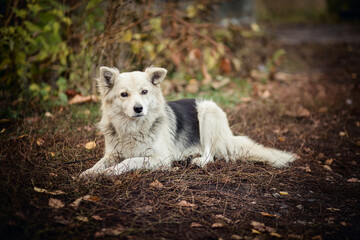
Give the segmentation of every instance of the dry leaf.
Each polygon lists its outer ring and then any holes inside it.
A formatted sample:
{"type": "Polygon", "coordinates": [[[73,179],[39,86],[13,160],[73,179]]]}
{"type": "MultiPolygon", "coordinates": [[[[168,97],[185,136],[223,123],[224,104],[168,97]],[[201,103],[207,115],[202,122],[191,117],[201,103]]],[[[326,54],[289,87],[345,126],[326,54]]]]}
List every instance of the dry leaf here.
{"type": "Polygon", "coordinates": [[[252,233],[255,234],[260,234],[262,233],[257,230],[253,229],[252,228],[252,233]]]}
{"type": "Polygon", "coordinates": [[[327,159],[325,162],[326,165],[331,165],[334,160],[335,159],[329,158],[331,159],[327,159]]]}
{"type": "Polygon", "coordinates": [[[224,73],[228,74],[231,73],[232,69],[231,62],[228,58],[222,58],[220,61],[220,67],[224,73]]]}
{"type": "Polygon", "coordinates": [[[303,118],[304,117],[310,117],[310,112],[309,110],[305,108],[300,105],[294,110],[292,111],[288,111],[287,110],[286,115],[293,117],[303,118]]]}
{"type": "Polygon", "coordinates": [[[217,222],[215,223],[213,223],[211,227],[214,228],[220,228],[224,227],[224,224],[217,222]]]}
{"type": "Polygon", "coordinates": [[[192,228],[198,228],[203,227],[203,225],[199,223],[195,222],[192,222],[190,226],[192,228]]]}
{"type": "Polygon", "coordinates": [[[264,232],[265,230],[265,225],[266,224],[255,221],[252,221],[250,224],[257,230],[261,232],[264,232]]]}
{"type": "Polygon", "coordinates": [[[163,189],[164,187],[164,185],[160,182],[157,180],[155,180],[155,181],[149,184],[151,188],[152,187],[158,189],[163,189]]]}
{"type": "Polygon", "coordinates": [[[329,208],[325,208],[328,210],[333,212],[338,211],[340,211],[340,209],[331,207],[329,208]]]}
{"type": "Polygon", "coordinates": [[[101,217],[97,215],[92,215],[94,216],[91,216],[94,220],[101,221],[104,219],[102,218],[101,217]]]}
{"type": "Polygon", "coordinates": [[[38,146],[42,146],[45,142],[42,138],[38,138],[36,141],[36,142],[38,146]]]}
{"type": "Polygon", "coordinates": [[[282,191],[280,191],[279,194],[284,196],[288,195],[288,192],[282,191]]]}
{"type": "Polygon", "coordinates": [[[356,178],[351,178],[347,180],[347,182],[352,183],[360,183],[360,180],[356,178]]]}
{"type": "Polygon", "coordinates": [[[343,137],[346,136],[346,133],[342,131],[340,133],[339,131],[339,136],[343,137]]]}
{"type": "Polygon", "coordinates": [[[331,167],[328,165],[323,165],[323,168],[329,171],[332,171],[331,167]]]}
{"type": "Polygon", "coordinates": [[[60,190],[52,191],[48,191],[48,190],[36,187],[34,187],[34,191],[42,193],[44,193],[52,195],[62,195],[66,193],[60,190]]]}
{"type": "Polygon", "coordinates": [[[55,153],[54,152],[50,152],[51,157],[55,157],[55,153]]]}
{"type": "Polygon", "coordinates": [[[53,116],[50,112],[46,112],[45,115],[45,117],[52,118],[53,116]]]}
{"type": "Polygon", "coordinates": [[[71,222],[68,220],[63,217],[65,216],[55,216],[54,218],[55,222],[65,225],[69,225],[71,222]]]}
{"type": "Polygon", "coordinates": [[[232,221],[232,220],[222,215],[216,215],[215,218],[223,220],[228,223],[231,223],[232,221]]]}
{"type": "Polygon", "coordinates": [[[0,132],[0,134],[4,133],[6,130],[6,128],[3,128],[0,132]]]}
{"type": "Polygon", "coordinates": [[[76,219],[83,222],[88,222],[88,218],[83,216],[78,216],[74,219],[76,219]]]}
{"type": "Polygon", "coordinates": [[[153,211],[153,207],[149,205],[147,205],[136,209],[136,213],[141,214],[141,215],[151,213],[153,211]]]}
{"type": "Polygon", "coordinates": [[[76,208],[77,208],[83,199],[83,197],[81,197],[77,199],[68,206],[70,206],[76,208]]]}
{"type": "Polygon", "coordinates": [[[279,138],[278,136],[278,140],[281,142],[285,142],[285,138],[280,136],[279,138]]]}
{"type": "Polygon", "coordinates": [[[230,239],[235,240],[242,240],[243,238],[241,236],[234,234],[230,236],[230,239]]]}
{"type": "Polygon", "coordinates": [[[65,205],[61,200],[53,198],[50,198],[49,201],[49,206],[52,208],[57,208],[55,209],[60,208],[61,208],[65,206],[65,205]]]}
{"type": "Polygon", "coordinates": [[[182,207],[197,207],[197,205],[192,203],[187,202],[186,200],[183,200],[179,202],[178,205],[182,207]]]}
{"type": "Polygon", "coordinates": [[[322,240],[323,239],[321,235],[317,235],[313,237],[312,236],[312,240],[322,240]]]}
{"type": "Polygon", "coordinates": [[[265,212],[261,212],[259,213],[263,216],[270,217],[279,217],[279,216],[271,214],[265,212]]]}
{"type": "Polygon", "coordinates": [[[96,145],[95,141],[91,141],[87,143],[86,142],[85,148],[89,150],[90,150],[96,147],[96,145]]]}
{"type": "Polygon", "coordinates": [[[279,234],[275,232],[270,233],[271,236],[279,238],[281,238],[283,237],[279,234]]]}

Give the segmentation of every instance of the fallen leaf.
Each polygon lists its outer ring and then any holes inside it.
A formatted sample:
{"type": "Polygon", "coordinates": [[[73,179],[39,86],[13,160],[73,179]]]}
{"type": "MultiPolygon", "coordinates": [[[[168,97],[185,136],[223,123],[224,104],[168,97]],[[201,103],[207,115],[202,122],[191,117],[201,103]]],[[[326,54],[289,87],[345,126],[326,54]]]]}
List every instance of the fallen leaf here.
{"type": "Polygon", "coordinates": [[[265,231],[265,225],[266,224],[262,223],[256,221],[252,221],[250,224],[258,231],[263,232],[265,231]]]}
{"type": "Polygon", "coordinates": [[[281,238],[283,237],[279,234],[275,232],[269,234],[271,235],[271,236],[279,238],[281,238]]]}
{"type": "Polygon", "coordinates": [[[222,58],[220,61],[220,67],[224,73],[228,74],[231,73],[232,69],[231,62],[228,58],[222,58]]]}
{"type": "Polygon", "coordinates": [[[101,217],[97,215],[92,215],[94,216],[91,216],[94,220],[101,221],[104,219],[102,218],[101,217]]]}
{"type": "Polygon", "coordinates": [[[224,224],[216,222],[217,223],[213,223],[211,227],[214,228],[220,228],[224,227],[224,224]]]}
{"type": "Polygon", "coordinates": [[[334,160],[335,159],[330,158],[330,159],[325,160],[325,164],[327,165],[331,165],[334,160]]]}
{"type": "Polygon", "coordinates": [[[84,200],[94,202],[99,202],[100,200],[101,199],[97,196],[89,196],[91,197],[84,198],[84,200]]]}
{"type": "Polygon", "coordinates": [[[55,216],[54,218],[55,222],[65,225],[69,225],[71,222],[68,220],[63,217],[65,216],[55,216]]]}
{"type": "Polygon", "coordinates": [[[232,220],[222,215],[215,215],[215,218],[223,220],[228,223],[231,223],[232,221],[232,220]]]}
{"type": "Polygon", "coordinates": [[[197,207],[197,205],[192,203],[187,202],[186,200],[183,200],[179,202],[178,205],[182,207],[197,207]]]}
{"type": "Polygon", "coordinates": [[[342,131],[340,133],[339,131],[339,136],[343,137],[346,136],[346,133],[342,131]]]}
{"type": "Polygon", "coordinates": [[[70,206],[76,208],[77,208],[83,199],[83,197],[81,197],[77,199],[68,206],[70,206]]]}
{"type": "Polygon", "coordinates": [[[65,205],[61,200],[53,198],[50,198],[49,201],[49,203],[48,203],[51,208],[55,208],[56,209],[64,207],[65,205]]]}
{"type": "Polygon", "coordinates": [[[264,212],[260,212],[260,213],[262,216],[271,217],[280,217],[277,215],[275,215],[264,212]]]}
{"type": "Polygon", "coordinates": [[[241,236],[234,234],[230,236],[230,239],[235,240],[242,240],[243,238],[241,236]]]}
{"type": "Polygon", "coordinates": [[[306,117],[310,117],[310,111],[302,106],[300,104],[295,110],[289,111],[286,112],[286,115],[293,117],[302,118],[306,117]]]}
{"type": "Polygon", "coordinates": [[[322,240],[322,236],[320,235],[315,235],[317,236],[313,236],[312,239],[313,240],[322,240]]]}
{"type": "Polygon", "coordinates": [[[278,136],[278,140],[281,142],[285,142],[285,138],[280,136],[279,138],[278,136]]]}
{"type": "Polygon", "coordinates": [[[203,225],[199,223],[195,222],[192,222],[190,226],[192,228],[198,228],[203,227],[203,225]]]}
{"type": "Polygon", "coordinates": [[[41,193],[44,193],[52,195],[62,195],[66,193],[60,190],[52,191],[48,191],[48,190],[36,187],[34,187],[34,191],[41,193]]]}
{"type": "Polygon", "coordinates": [[[83,216],[78,216],[74,219],[76,219],[83,222],[88,222],[88,218],[83,216]]]}
{"type": "Polygon", "coordinates": [[[150,185],[150,187],[157,189],[163,189],[164,187],[164,185],[160,182],[157,180],[156,180],[148,185],[150,185]]]}
{"type": "Polygon", "coordinates": [[[38,138],[36,141],[36,142],[38,146],[42,146],[45,142],[42,138],[38,138]]]}
{"type": "Polygon", "coordinates": [[[360,180],[356,178],[351,178],[347,180],[347,182],[352,183],[360,183],[360,180]]]}
{"type": "Polygon", "coordinates": [[[55,153],[54,152],[50,152],[51,157],[55,157],[55,153]]]}
{"type": "Polygon", "coordinates": [[[45,117],[52,118],[53,118],[53,116],[50,112],[46,112],[45,115],[45,117]]]}
{"type": "Polygon", "coordinates": [[[4,133],[6,130],[6,128],[3,128],[0,132],[0,134],[4,133]]]}
{"type": "Polygon", "coordinates": [[[327,208],[326,209],[333,212],[337,211],[340,211],[340,209],[331,207],[327,208]]]}
{"type": "Polygon", "coordinates": [[[255,234],[261,234],[261,232],[257,230],[253,229],[252,228],[252,233],[255,234]]]}
{"type": "Polygon", "coordinates": [[[228,78],[224,78],[220,81],[213,81],[211,85],[215,90],[216,88],[216,90],[221,88],[225,86],[231,82],[232,81],[228,78]]]}
{"type": "Polygon", "coordinates": [[[91,141],[87,143],[86,142],[85,148],[89,150],[90,150],[96,147],[96,145],[95,141],[91,141]]]}
{"type": "Polygon", "coordinates": [[[279,194],[284,196],[288,195],[288,192],[282,191],[280,191],[279,194]]]}
{"type": "Polygon", "coordinates": [[[329,171],[332,171],[331,167],[328,165],[323,165],[323,168],[329,171]]]}
{"type": "Polygon", "coordinates": [[[144,214],[148,214],[152,212],[153,211],[153,207],[149,205],[147,205],[136,209],[136,211],[137,213],[142,215],[144,214]]]}

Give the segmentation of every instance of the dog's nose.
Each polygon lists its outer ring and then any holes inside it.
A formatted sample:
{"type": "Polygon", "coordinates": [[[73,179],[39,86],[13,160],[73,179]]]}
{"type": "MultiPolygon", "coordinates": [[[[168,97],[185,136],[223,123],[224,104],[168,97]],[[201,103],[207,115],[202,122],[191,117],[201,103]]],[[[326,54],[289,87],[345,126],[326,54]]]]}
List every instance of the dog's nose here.
{"type": "Polygon", "coordinates": [[[141,113],[143,111],[143,107],[140,105],[136,106],[134,106],[133,109],[135,113],[141,113]]]}

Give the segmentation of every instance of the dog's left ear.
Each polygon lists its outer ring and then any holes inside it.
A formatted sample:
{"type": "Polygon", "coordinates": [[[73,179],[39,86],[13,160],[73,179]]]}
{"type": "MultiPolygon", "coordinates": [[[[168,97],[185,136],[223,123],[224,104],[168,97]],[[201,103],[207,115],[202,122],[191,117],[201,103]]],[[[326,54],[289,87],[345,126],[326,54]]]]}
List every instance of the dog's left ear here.
{"type": "Polygon", "coordinates": [[[151,81],[154,85],[158,85],[159,84],[164,80],[167,73],[167,70],[163,68],[153,67],[149,67],[151,68],[146,68],[145,72],[149,77],[151,81]]]}

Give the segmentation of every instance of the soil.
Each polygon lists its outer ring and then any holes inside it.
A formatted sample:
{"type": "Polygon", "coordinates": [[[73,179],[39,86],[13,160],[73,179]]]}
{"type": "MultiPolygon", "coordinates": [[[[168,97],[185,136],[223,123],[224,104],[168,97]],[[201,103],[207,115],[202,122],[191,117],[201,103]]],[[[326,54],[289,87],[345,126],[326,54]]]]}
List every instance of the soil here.
{"type": "MultiPolygon", "coordinates": [[[[251,99],[231,109],[226,109],[232,129],[237,134],[245,134],[264,145],[294,152],[299,158],[286,169],[276,169],[269,166],[242,161],[229,163],[219,160],[203,169],[182,162],[176,163],[172,171],[138,171],[111,178],[102,177],[85,181],[77,178],[80,172],[92,166],[101,156],[104,145],[103,139],[97,132],[94,119],[86,116],[77,121],[73,114],[80,114],[79,108],[71,107],[60,109],[50,117],[35,117],[17,121],[1,120],[1,132],[0,207],[0,239],[223,239],[360,239],[360,98],[359,94],[360,62],[360,41],[337,40],[332,42],[316,41],[283,41],[289,31],[281,31],[279,38],[263,40],[249,40],[249,46],[275,50],[281,48],[287,51],[272,80],[264,84],[253,81],[254,94],[251,99]],[[94,149],[86,150],[84,145],[94,139],[97,145],[94,149]],[[89,161],[72,162],[75,158],[89,161]]],[[[316,36],[309,31],[308,36],[316,36]]]]}

